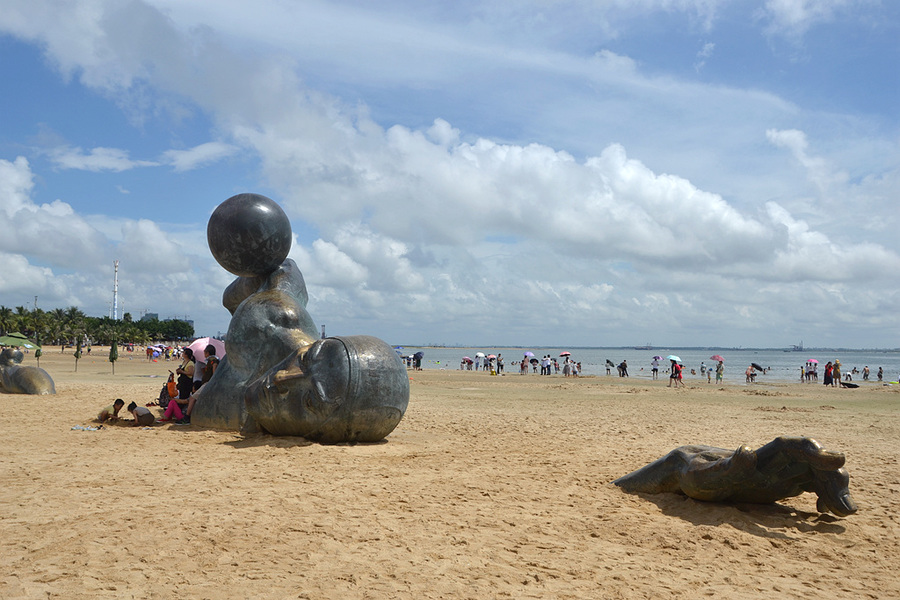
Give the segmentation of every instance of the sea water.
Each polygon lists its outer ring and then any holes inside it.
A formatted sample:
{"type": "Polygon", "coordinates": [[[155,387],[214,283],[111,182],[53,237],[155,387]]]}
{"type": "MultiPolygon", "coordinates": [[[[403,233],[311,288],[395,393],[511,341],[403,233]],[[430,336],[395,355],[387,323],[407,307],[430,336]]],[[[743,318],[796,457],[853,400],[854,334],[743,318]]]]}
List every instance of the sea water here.
{"type": "MultiPolygon", "coordinates": [[[[840,360],[842,377],[856,368],[860,373],[852,375],[854,383],[863,382],[863,367],[868,366],[870,370],[869,382],[877,382],[878,367],[884,368],[884,382],[897,381],[900,374],[900,351],[888,350],[820,350],[786,351],[778,349],[734,349],[656,348],[649,350],[626,348],[488,347],[475,348],[417,347],[405,346],[397,351],[404,356],[420,351],[424,352],[423,369],[443,369],[458,370],[462,359],[467,356],[473,359],[478,351],[486,355],[502,354],[507,374],[518,374],[520,368],[512,363],[523,359],[525,352],[532,352],[537,360],[548,354],[562,363],[561,352],[571,352],[571,359],[582,363],[582,375],[607,376],[606,361],[610,360],[615,365],[627,360],[629,377],[650,379],[652,356],[660,356],[660,374],[663,379],[670,364],[666,357],[673,354],[681,358],[686,379],[701,379],[701,362],[708,368],[717,364],[710,356],[721,355],[725,360],[725,381],[729,383],[744,383],[746,369],[754,362],[768,370],[757,375],[757,382],[800,382],[800,370],[810,358],[818,360],[819,383],[823,380],[825,365],[828,361],[840,360]]],[[[617,376],[616,367],[610,367],[612,376],[617,376]]]]}

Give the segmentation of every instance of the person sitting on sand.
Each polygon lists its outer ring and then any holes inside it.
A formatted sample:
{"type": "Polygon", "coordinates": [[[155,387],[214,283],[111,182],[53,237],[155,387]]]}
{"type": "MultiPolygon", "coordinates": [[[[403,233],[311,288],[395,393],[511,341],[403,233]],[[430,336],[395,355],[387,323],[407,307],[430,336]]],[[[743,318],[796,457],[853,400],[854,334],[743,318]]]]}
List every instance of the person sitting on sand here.
{"type": "Polygon", "coordinates": [[[177,423],[186,419],[189,423],[188,411],[192,408],[195,401],[196,392],[202,387],[201,381],[194,381],[192,385],[192,393],[188,398],[183,400],[179,398],[173,399],[167,406],[163,416],[159,421],[162,422],[169,422],[175,419],[177,423]],[[181,408],[184,407],[184,412],[181,408]]]}
{"type": "Polygon", "coordinates": [[[113,422],[118,420],[118,413],[124,405],[124,401],[121,399],[116,399],[113,404],[106,407],[101,410],[97,417],[98,421],[102,423],[107,421],[111,421],[113,422]]]}
{"type": "Polygon", "coordinates": [[[148,408],[139,406],[133,401],[128,405],[127,409],[135,418],[133,426],[148,426],[153,424],[155,420],[154,416],[148,408]]]}

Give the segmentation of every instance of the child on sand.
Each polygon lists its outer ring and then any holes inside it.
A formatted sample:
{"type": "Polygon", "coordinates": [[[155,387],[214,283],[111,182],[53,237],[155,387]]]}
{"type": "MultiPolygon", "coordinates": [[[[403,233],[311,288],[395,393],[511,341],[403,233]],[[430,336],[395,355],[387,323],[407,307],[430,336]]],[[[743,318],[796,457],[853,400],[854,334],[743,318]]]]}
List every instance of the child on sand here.
{"type": "Polygon", "coordinates": [[[154,416],[148,408],[136,405],[133,401],[128,405],[127,409],[135,418],[133,426],[148,426],[153,424],[155,420],[154,416]]]}
{"type": "Polygon", "coordinates": [[[114,421],[118,421],[118,413],[124,405],[124,401],[121,399],[116,399],[113,404],[106,407],[101,410],[97,418],[99,422],[114,421]]]}

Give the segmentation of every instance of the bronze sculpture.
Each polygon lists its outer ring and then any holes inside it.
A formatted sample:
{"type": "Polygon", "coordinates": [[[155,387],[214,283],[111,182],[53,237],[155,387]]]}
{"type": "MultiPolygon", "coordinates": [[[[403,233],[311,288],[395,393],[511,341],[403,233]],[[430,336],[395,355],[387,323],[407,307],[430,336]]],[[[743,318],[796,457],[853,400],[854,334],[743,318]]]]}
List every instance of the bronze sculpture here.
{"type": "Polygon", "coordinates": [[[680,446],[663,457],[612,482],[627,492],[660,493],[669,492],[682,493],[694,499],[709,501],[731,501],[755,503],[771,503],[806,492],[817,493],[817,510],[844,517],[857,512],[857,507],[848,490],[849,476],[844,468],[845,458],[842,453],[824,450],[814,439],[803,437],[780,437],[756,450],[743,445],[734,451],[707,446],[695,445],[680,446]]]}
{"type": "Polygon", "coordinates": [[[227,351],[211,380],[199,390],[192,416],[192,424],[251,432],[262,431],[277,435],[295,435],[323,443],[380,441],[398,425],[408,405],[410,381],[394,349],[379,339],[366,336],[349,336],[318,339],[317,329],[306,309],[308,295],[303,277],[293,260],[287,258],[291,240],[290,223],[281,208],[273,201],[258,194],[241,194],[224,201],[212,214],[208,227],[209,247],[219,264],[239,277],[226,288],[222,302],[232,315],[225,344],[227,351]]]}
{"type": "Polygon", "coordinates": [[[43,368],[19,365],[25,356],[21,350],[9,348],[4,348],[0,353],[0,392],[17,394],[48,395],[56,393],[54,382],[48,373],[43,368]]]}

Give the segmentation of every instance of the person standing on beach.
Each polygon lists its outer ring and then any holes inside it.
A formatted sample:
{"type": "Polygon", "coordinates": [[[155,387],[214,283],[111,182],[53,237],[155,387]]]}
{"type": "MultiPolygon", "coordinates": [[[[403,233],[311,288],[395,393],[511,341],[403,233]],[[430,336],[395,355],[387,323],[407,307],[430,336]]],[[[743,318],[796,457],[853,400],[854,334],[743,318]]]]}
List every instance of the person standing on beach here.
{"type": "Polygon", "coordinates": [[[863,372],[863,380],[868,382],[869,378],[870,371],[868,367],[868,366],[865,366],[863,372]]]}
{"type": "Polygon", "coordinates": [[[177,368],[175,372],[178,376],[177,383],[177,387],[179,392],[178,397],[182,400],[187,400],[192,391],[195,368],[193,353],[192,349],[186,348],[183,351],[183,360],[181,365],[177,368]]]}
{"type": "Polygon", "coordinates": [[[502,373],[503,372],[504,364],[502,357],[502,354],[498,354],[497,357],[497,371],[498,375],[502,373]]]}
{"type": "Polygon", "coordinates": [[[824,374],[823,383],[826,386],[833,386],[833,367],[831,362],[829,361],[826,365],[824,374]]]}
{"type": "Polygon", "coordinates": [[[679,364],[673,359],[671,362],[671,372],[668,387],[672,387],[673,383],[677,389],[679,382],[683,388],[686,385],[683,382],[683,366],[679,364]]]}
{"type": "Polygon", "coordinates": [[[839,360],[835,359],[832,370],[832,385],[835,387],[840,387],[841,377],[841,365],[839,360]]]}
{"type": "Polygon", "coordinates": [[[879,382],[883,381],[883,368],[879,366],[877,374],[877,379],[879,382]]]}
{"type": "Polygon", "coordinates": [[[654,380],[658,379],[659,365],[659,361],[657,358],[653,358],[651,362],[651,366],[652,378],[654,380]]]}
{"type": "Polygon", "coordinates": [[[724,372],[724,366],[723,361],[718,361],[716,369],[716,384],[723,382],[724,372]]]}

